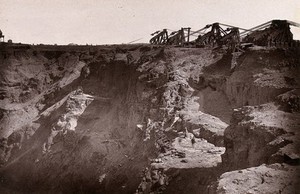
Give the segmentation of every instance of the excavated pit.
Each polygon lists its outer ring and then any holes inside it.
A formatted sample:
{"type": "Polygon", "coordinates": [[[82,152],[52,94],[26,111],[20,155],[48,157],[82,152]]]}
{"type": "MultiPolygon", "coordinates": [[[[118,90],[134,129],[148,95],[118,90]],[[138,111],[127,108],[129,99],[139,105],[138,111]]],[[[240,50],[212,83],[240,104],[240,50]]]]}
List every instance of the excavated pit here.
{"type": "MultiPolygon", "coordinates": [[[[138,94],[142,92],[145,86],[137,82],[138,74],[134,68],[128,67],[124,62],[113,62],[103,66],[99,63],[91,64],[91,73],[88,79],[78,80],[73,83],[69,86],[69,91],[80,85],[85,93],[93,95],[94,99],[84,112],[79,118],[77,127],[75,133],[61,137],[55,137],[53,142],[58,141],[52,147],[52,153],[41,156],[41,149],[50,132],[50,127],[60,115],[64,113],[63,107],[54,111],[50,117],[36,121],[43,124],[37,130],[28,145],[25,144],[19,153],[26,153],[26,155],[16,161],[13,157],[7,162],[11,165],[6,167],[4,172],[5,182],[2,184],[9,188],[20,188],[15,192],[43,192],[47,191],[54,192],[76,192],[87,193],[104,191],[108,193],[118,193],[124,184],[128,187],[121,192],[132,193],[137,184],[139,172],[148,162],[148,157],[151,157],[155,151],[149,144],[144,144],[142,141],[143,134],[136,129],[136,125],[139,121],[143,121],[148,113],[148,103],[139,99],[138,94]],[[97,175],[106,173],[109,172],[105,185],[100,187],[97,175]],[[62,137],[64,143],[60,143],[62,137]],[[21,169],[15,166],[22,166],[21,169]],[[56,177],[60,174],[59,178],[56,177]]],[[[60,91],[55,94],[57,99],[61,98],[65,95],[66,91],[60,91]]]]}
{"type": "MultiPolygon", "coordinates": [[[[15,92],[3,92],[1,119],[6,124],[1,126],[1,180],[0,193],[41,193],[45,192],[56,193],[133,193],[143,185],[148,192],[179,193],[223,193],[218,185],[219,177],[227,171],[286,161],[283,157],[292,157],[288,154],[276,154],[278,150],[296,140],[287,138],[284,143],[273,145],[271,154],[264,152],[270,142],[286,132],[280,131],[283,126],[277,126],[274,134],[261,136],[265,142],[260,144],[263,140],[259,140],[260,133],[254,132],[251,141],[258,146],[266,146],[258,156],[252,159],[258,147],[238,144],[246,141],[251,132],[238,131],[239,122],[245,118],[250,120],[254,117],[237,112],[238,107],[254,107],[275,102],[282,105],[278,108],[293,110],[298,107],[286,105],[288,97],[277,97],[294,89],[298,84],[299,59],[294,51],[259,49],[248,50],[237,58],[237,65],[232,69],[233,56],[224,50],[152,47],[148,46],[132,46],[116,47],[112,46],[100,48],[63,48],[44,51],[45,48],[34,48],[35,52],[27,51],[2,60],[2,72],[5,76],[3,88],[9,88],[19,82],[24,85],[31,84],[31,89],[20,87],[15,92]],[[42,65],[41,72],[50,72],[44,77],[37,77],[35,81],[28,76],[23,80],[14,75],[9,77],[7,72],[15,72],[13,63],[25,69],[27,64],[42,65]],[[53,128],[71,108],[80,113],[69,121],[76,117],[75,130],[62,130],[54,136],[53,128]],[[6,119],[15,120],[18,116],[23,117],[28,113],[34,112],[20,123],[14,124],[6,119]],[[167,176],[162,185],[155,181],[157,176],[167,176]],[[75,100],[85,95],[91,96],[92,101],[75,100]],[[34,82],[48,80],[41,86],[34,82]],[[190,142],[191,137],[195,135],[195,143],[190,142]],[[150,168],[148,179],[145,167],[150,168]],[[83,94],[72,94],[82,89],[83,94]],[[69,104],[71,97],[75,104],[69,104]],[[40,95],[41,99],[31,100],[40,95]],[[82,109],[81,101],[86,105],[82,109]]],[[[27,71],[36,73],[33,68],[27,71]]],[[[293,120],[300,119],[297,114],[293,120]]]]}
{"type": "Polygon", "coordinates": [[[87,107],[78,120],[76,131],[54,137],[54,143],[51,148],[51,152],[43,155],[42,150],[43,144],[47,139],[51,132],[51,127],[65,111],[66,101],[60,108],[56,109],[48,116],[40,118],[36,122],[42,124],[30,139],[23,142],[20,150],[13,148],[11,151],[11,156],[1,172],[4,178],[2,186],[10,191],[17,192],[76,192],[87,193],[104,191],[108,193],[118,193],[125,183],[126,187],[122,192],[132,193],[138,182],[139,171],[148,163],[148,157],[152,156],[155,151],[150,145],[142,142],[143,133],[136,129],[136,124],[141,121],[145,120],[145,117],[148,113],[149,106],[147,101],[143,101],[139,95],[146,87],[137,80],[139,73],[135,71],[135,67],[131,67],[124,61],[114,61],[112,62],[102,61],[90,63],[90,76],[85,79],[83,75],[66,87],[45,96],[46,106],[49,107],[65,96],[65,95],[81,86],[84,92],[92,95],[94,99],[87,107]],[[109,172],[105,185],[99,186],[99,175],[107,173],[109,172]]]}

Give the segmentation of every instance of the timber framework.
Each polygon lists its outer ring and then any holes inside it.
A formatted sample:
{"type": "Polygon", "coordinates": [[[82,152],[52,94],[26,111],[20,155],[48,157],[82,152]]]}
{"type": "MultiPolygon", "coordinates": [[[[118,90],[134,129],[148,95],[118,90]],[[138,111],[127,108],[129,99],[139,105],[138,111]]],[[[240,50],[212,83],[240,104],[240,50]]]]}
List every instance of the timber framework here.
{"type": "Polygon", "coordinates": [[[300,42],[293,39],[293,35],[290,30],[290,26],[300,27],[298,23],[286,20],[272,20],[265,23],[254,27],[249,29],[242,28],[226,24],[218,23],[209,24],[204,27],[200,29],[195,31],[191,31],[191,28],[182,28],[177,31],[173,31],[169,29],[164,29],[160,31],[157,31],[151,34],[153,36],[149,42],[155,45],[170,45],[186,47],[225,46],[232,51],[236,51],[240,50],[243,45],[252,44],[260,46],[290,47],[300,47],[300,42]]]}

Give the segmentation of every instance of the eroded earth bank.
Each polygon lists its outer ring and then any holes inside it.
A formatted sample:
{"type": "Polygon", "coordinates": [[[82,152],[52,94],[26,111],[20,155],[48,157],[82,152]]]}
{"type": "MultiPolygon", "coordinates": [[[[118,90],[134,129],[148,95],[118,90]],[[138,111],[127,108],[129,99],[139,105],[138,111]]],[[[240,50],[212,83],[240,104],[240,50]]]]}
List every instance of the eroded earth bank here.
{"type": "Polygon", "coordinates": [[[249,193],[282,193],[289,194],[299,192],[300,122],[299,72],[300,54],[298,49],[281,49],[253,46],[242,52],[233,54],[222,49],[164,47],[145,45],[121,45],[117,46],[53,46],[5,47],[1,48],[0,70],[0,147],[0,193],[177,193],[188,194],[199,193],[220,194],[249,193]]]}

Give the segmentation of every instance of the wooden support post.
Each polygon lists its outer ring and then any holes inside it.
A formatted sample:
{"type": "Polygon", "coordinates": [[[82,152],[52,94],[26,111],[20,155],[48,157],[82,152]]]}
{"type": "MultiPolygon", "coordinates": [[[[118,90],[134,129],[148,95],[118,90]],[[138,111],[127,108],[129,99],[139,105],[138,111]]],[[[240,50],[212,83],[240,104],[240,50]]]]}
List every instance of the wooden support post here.
{"type": "Polygon", "coordinates": [[[180,41],[179,45],[183,46],[185,42],[184,29],[185,28],[181,28],[180,35],[178,35],[182,37],[180,37],[180,41]]]}
{"type": "Polygon", "coordinates": [[[188,29],[187,27],[188,32],[187,39],[187,43],[189,43],[190,39],[190,28],[191,30],[190,26],[188,29]]]}

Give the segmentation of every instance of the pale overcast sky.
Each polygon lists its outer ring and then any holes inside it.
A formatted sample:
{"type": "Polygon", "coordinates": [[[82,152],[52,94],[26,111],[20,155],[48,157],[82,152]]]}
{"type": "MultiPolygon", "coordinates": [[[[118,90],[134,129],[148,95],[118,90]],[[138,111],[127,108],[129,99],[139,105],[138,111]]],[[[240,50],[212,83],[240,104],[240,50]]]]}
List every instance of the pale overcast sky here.
{"type": "MultiPolygon", "coordinates": [[[[208,24],[216,22],[224,23],[246,28],[252,27],[274,19],[285,19],[300,23],[300,0],[0,0],[0,28],[3,32],[6,40],[11,39],[15,42],[29,43],[60,44],[76,43],[79,44],[103,44],[126,43],[142,38],[139,42],[148,42],[151,33],[158,30],[165,28],[177,30],[183,27],[190,27],[194,30],[198,30],[208,24]]],[[[295,38],[300,39],[300,28],[293,30],[295,38]]]]}

